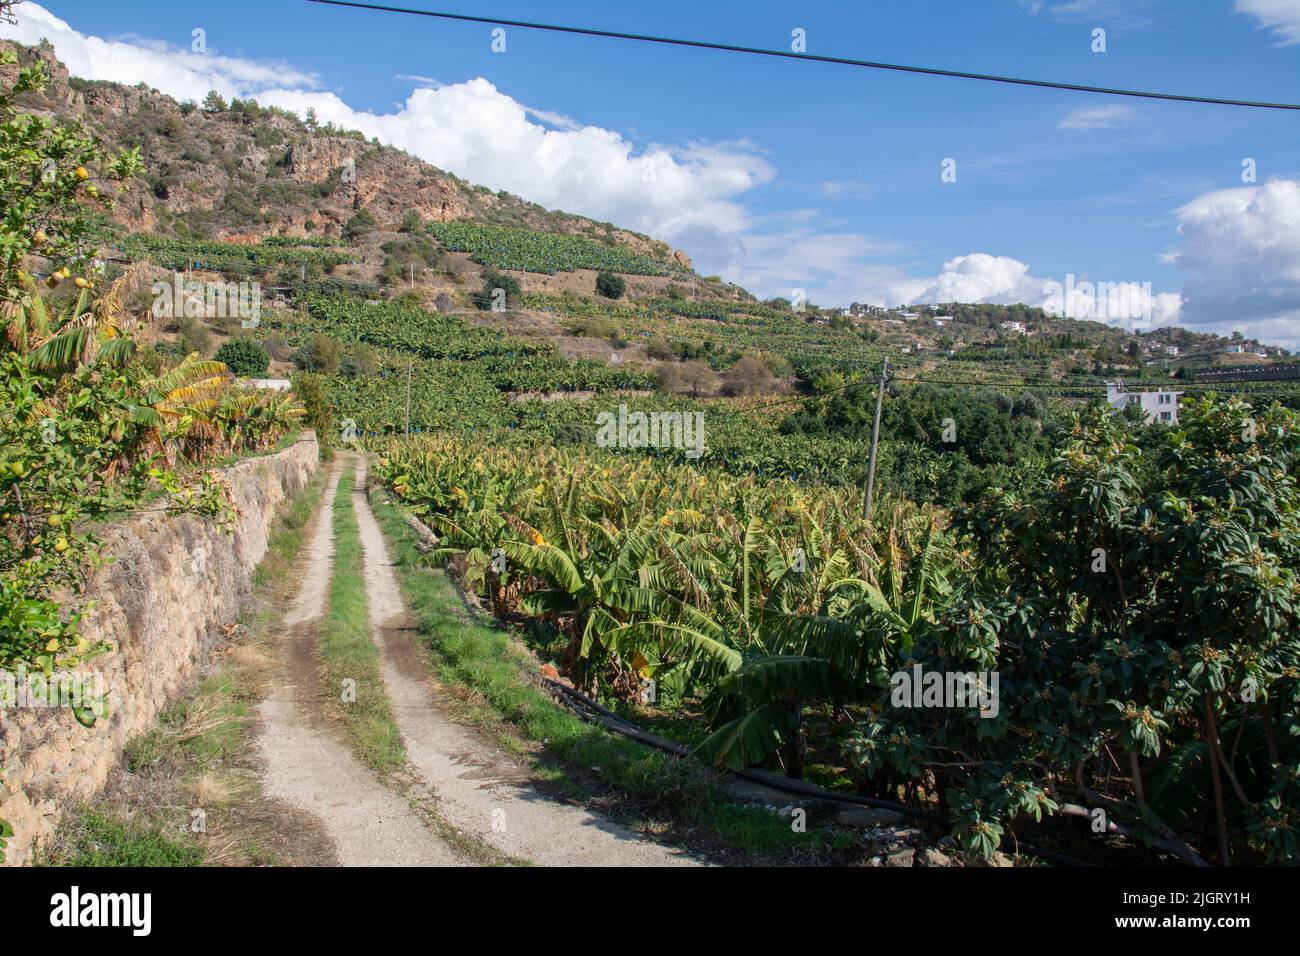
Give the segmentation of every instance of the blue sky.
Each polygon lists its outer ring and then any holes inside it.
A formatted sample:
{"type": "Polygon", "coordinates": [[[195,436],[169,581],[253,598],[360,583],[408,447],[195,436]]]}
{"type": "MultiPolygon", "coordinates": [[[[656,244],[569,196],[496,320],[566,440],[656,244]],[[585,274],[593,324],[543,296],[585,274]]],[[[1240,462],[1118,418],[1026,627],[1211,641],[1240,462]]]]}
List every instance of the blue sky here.
{"type": "MultiPolygon", "coordinates": [[[[1040,303],[1045,280],[1149,283],[1150,299],[1135,322],[1172,322],[1300,345],[1300,115],[1023,88],[508,28],[505,52],[492,52],[490,27],[330,7],[296,0],[235,1],[185,11],[173,3],[47,0],[0,34],[25,38],[43,28],[76,74],[149,83],[180,97],[210,85],[354,125],[470,179],[657,235],[690,252],[702,272],[723,274],[766,296],[802,288],[818,305],[960,299],[1040,303]],[[956,182],[941,182],[941,163],[956,160],[956,182]],[[203,29],[206,51],[191,52],[194,29],[203,29]],[[1254,159],[1256,181],[1242,182],[1245,158],[1254,159]]],[[[1300,0],[1112,0],[862,3],[677,2],[629,3],[430,0],[428,8],[789,49],[793,28],[805,30],[808,52],[1101,85],[1273,101],[1300,102],[1300,0]],[[1092,52],[1094,28],[1105,29],[1106,52],[1092,52]]]]}

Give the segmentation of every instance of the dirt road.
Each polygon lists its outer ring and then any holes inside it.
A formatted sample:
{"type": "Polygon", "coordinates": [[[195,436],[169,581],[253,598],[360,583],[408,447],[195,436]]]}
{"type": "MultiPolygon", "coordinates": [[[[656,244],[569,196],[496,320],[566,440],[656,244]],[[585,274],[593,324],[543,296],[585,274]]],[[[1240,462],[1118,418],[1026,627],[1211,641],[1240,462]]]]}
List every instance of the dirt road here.
{"type": "Polygon", "coordinates": [[[485,845],[504,859],[549,866],[700,866],[689,854],[660,845],[580,807],[558,801],[540,791],[526,770],[486,737],[454,722],[415,638],[414,620],[404,603],[383,536],[364,493],[366,462],[360,455],[338,453],[309,543],[300,561],[302,586],[283,621],[280,660],[283,678],[258,710],[265,793],[322,818],[341,865],[464,865],[464,845],[485,845]],[[326,609],[334,548],[332,510],[341,469],[357,467],[352,502],[364,551],[364,569],[372,637],[380,651],[381,674],[408,759],[400,795],[355,759],[326,716],[316,645],[317,629],[326,609]],[[435,826],[411,805],[415,796],[441,821],[435,826]]]}
{"type": "Polygon", "coordinates": [[[583,808],[555,801],[538,791],[522,768],[472,730],[451,721],[448,711],[437,703],[439,691],[413,641],[414,623],[404,604],[383,536],[363,490],[366,462],[360,460],[353,500],[365,556],[365,574],[373,634],[381,650],[381,670],[412,767],[438,793],[440,814],[454,826],[511,855],[547,866],[653,866],[698,865],[691,857],[648,840],[583,808]]]}
{"type": "Polygon", "coordinates": [[[302,585],[296,600],[282,621],[281,676],[274,691],[256,710],[261,732],[257,745],[264,766],[263,789],[266,794],[320,817],[337,852],[338,862],[345,866],[403,866],[452,865],[458,861],[451,851],[425,824],[405,800],[382,784],[353,757],[325,716],[315,650],[316,629],[324,613],[332,566],[333,545],[332,510],[342,463],[335,462],[311,536],[301,560],[302,585]]]}

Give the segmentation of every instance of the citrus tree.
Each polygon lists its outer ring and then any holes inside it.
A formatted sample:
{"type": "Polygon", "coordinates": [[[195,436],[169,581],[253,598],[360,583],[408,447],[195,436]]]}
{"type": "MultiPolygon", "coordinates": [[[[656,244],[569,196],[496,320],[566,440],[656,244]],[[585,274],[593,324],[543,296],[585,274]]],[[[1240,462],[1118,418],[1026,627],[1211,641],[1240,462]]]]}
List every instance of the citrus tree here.
{"type": "MultiPolygon", "coordinates": [[[[73,278],[79,286],[94,281],[81,273],[95,251],[90,213],[94,208],[107,209],[112,205],[112,193],[143,168],[138,149],[123,151],[114,157],[103,157],[95,141],[81,126],[64,124],[53,118],[20,110],[16,102],[22,95],[42,92],[46,81],[40,62],[19,69],[13,86],[0,92],[0,225],[0,297],[12,302],[24,296],[14,280],[25,255],[40,254],[53,264],[53,284],[73,278]]],[[[0,51],[0,64],[14,65],[18,59],[12,50],[0,51]]]]}
{"type": "Polygon", "coordinates": [[[19,110],[18,97],[44,88],[40,64],[20,69],[13,87],[0,93],[0,199],[4,212],[0,230],[0,670],[25,665],[46,671],[75,665],[100,649],[79,635],[79,593],[100,552],[93,523],[136,506],[145,496],[162,492],[169,508],[222,517],[229,516],[229,493],[216,475],[198,468],[178,476],[169,465],[179,459],[198,461],[209,451],[225,453],[275,440],[297,415],[285,398],[257,399],[228,394],[223,365],[190,357],[174,368],[154,373],[137,361],[127,304],[145,280],[143,267],[134,267],[106,289],[89,263],[96,249],[89,221],[93,210],[111,208],[108,182],[125,183],[140,165],[134,150],[106,160],[84,130],[19,110]],[[49,264],[43,284],[28,270],[49,264]]]}

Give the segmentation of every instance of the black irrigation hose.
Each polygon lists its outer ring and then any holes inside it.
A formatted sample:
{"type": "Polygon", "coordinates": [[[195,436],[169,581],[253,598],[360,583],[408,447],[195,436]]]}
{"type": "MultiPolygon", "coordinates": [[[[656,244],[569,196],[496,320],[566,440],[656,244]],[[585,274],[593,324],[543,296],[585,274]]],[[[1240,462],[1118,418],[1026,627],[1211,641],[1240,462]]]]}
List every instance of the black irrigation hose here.
{"type": "MultiPolygon", "coordinates": [[[[944,816],[891,801],[833,792],[801,780],[796,780],[766,771],[747,769],[729,772],[742,779],[797,796],[890,810],[920,820],[950,829],[953,822],[944,816]]],[[[559,697],[581,719],[598,725],[611,732],[678,757],[686,757],[690,750],[681,744],[644,731],[601,705],[597,701],[558,681],[542,676],[541,681],[559,697]]],[[[1018,842],[1005,835],[1002,839],[1002,848],[1035,856],[1047,862],[1065,866],[1088,868],[1095,865],[1053,851],[1018,842]]]]}

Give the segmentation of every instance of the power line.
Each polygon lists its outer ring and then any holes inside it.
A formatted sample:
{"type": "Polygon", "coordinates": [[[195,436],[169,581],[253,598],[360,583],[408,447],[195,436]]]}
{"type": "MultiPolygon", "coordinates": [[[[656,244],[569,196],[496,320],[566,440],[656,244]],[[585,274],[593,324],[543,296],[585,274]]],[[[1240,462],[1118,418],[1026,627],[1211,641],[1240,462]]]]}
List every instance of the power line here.
{"type": "Polygon", "coordinates": [[[967,79],[1078,92],[1217,105],[1271,109],[1300,110],[1300,104],[1249,101],[1094,86],[936,68],[924,67],[743,46],[726,43],[647,35],[580,27],[441,12],[347,0],[310,0],[316,3],[374,11],[415,15],[448,20],[490,24],[577,35],[609,38],[826,63],[889,71],[967,79]]]}

